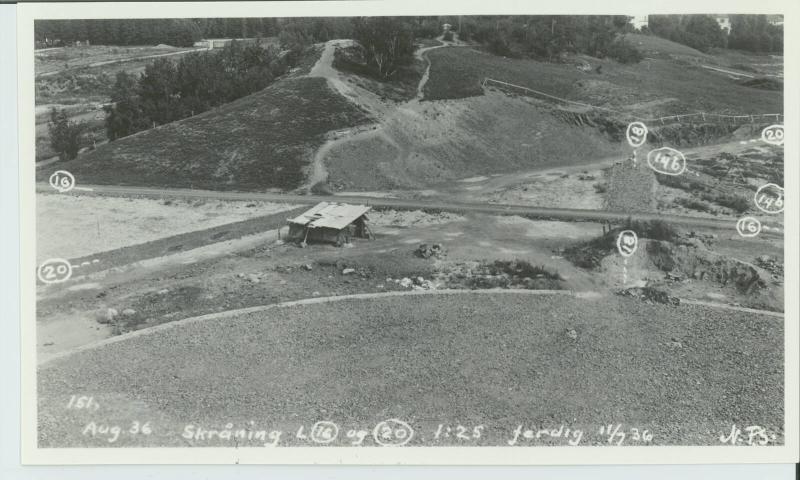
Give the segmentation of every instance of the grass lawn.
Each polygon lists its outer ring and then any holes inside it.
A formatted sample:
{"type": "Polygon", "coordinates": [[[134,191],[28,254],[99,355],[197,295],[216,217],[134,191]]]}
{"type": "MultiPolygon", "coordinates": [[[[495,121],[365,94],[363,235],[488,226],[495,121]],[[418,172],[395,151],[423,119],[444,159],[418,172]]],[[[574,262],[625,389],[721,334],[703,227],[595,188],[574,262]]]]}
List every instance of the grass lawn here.
{"type": "MultiPolygon", "coordinates": [[[[333,92],[322,78],[291,78],[279,81],[261,91],[199,115],[152,129],[103,145],[69,162],[57,164],[57,169],[69,169],[80,183],[182,187],[259,191],[270,189],[288,190],[298,187],[303,178],[303,170],[316,148],[323,143],[325,133],[332,130],[354,126],[367,121],[366,115],[345,99],[333,92]]],[[[46,168],[39,172],[40,180],[46,179],[52,169],[46,168]]]]}

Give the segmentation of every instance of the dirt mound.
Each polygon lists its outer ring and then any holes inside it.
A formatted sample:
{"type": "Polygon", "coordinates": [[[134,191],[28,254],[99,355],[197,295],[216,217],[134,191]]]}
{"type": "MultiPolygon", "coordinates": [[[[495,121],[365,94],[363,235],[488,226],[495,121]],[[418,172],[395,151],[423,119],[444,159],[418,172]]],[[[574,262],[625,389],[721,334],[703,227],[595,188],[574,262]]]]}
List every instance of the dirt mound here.
{"type": "Polygon", "coordinates": [[[677,245],[669,242],[657,241],[648,241],[644,247],[653,264],[661,270],[667,272],[677,272],[696,280],[703,280],[715,282],[725,286],[733,285],[742,293],[749,294],[754,293],[766,286],[764,278],[769,278],[763,270],[751,264],[726,256],[718,254],[706,249],[688,245],[677,245]]]}
{"type": "Polygon", "coordinates": [[[58,167],[39,169],[39,180],[46,180],[55,168],[69,170],[84,183],[138,185],[229,190],[262,191],[270,189],[290,190],[300,186],[305,176],[305,168],[313,156],[313,152],[322,145],[328,132],[371,122],[363,112],[336,92],[332,91],[321,78],[289,78],[278,81],[258,92],[198,115],[150,129],[100,146],[96,149],[58,167]]]}
{"type": "Polygon", "coordinates": [[[577,165],[595,162],[599,158],[622,154],[622,143],[612,141],[600,126],[576,118],[571,122],[554,116],[553,110],[531,99],[510,97],[500,92],[487,91],[485,95],[453,101],[435,101],[411,102],[388,112],[381,130],[332,147],[325,161],[331,185],[344,190],[371,190],[391,188],[418,188],[472,176],[487,175],[541,167],[577,165]]]}

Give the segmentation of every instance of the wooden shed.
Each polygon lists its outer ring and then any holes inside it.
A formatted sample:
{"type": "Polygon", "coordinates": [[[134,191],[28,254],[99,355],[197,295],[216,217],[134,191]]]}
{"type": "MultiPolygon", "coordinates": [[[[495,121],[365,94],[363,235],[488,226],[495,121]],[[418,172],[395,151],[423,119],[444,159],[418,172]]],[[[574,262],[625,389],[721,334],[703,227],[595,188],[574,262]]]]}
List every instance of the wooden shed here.
{"type": "Polygon", "coordinates": [[[328,202],[322,202],[295,218],[288,219],[289,229],[288,240],[293,241],[300,241],[304,243],[311,241],[333,243],[339,246],[349,243],[351,238],[372,238],[371,233],[367,225],[367,213],[371,208],[367,206],[344,204],[328,202]]]}

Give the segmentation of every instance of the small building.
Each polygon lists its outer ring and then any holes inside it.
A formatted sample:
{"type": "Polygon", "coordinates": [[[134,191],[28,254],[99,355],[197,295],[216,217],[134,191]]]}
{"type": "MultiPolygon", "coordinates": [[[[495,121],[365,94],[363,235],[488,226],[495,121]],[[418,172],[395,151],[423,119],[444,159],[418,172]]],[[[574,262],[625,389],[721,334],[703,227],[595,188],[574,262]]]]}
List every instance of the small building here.
{"type": "Polygon", "coordinates": [[[306,243],[310,241],[333,243],[339,246],[350,243],[350,238],[373,238],[367,223],[367,213],[371,207],[360,205],[354,205],[326,202],[322,202],[295,218],[288,220],[289,227],[288,240],[306,243]]]}
{"type": "Polygon", "coordinates": [[[640,31],[644,27],[648,27],[649,23],[648,15],[635,15],[629,17],[629,22],[635,30],[640,31]]]}
{"type": "Polygon", "coordinates": [[[726,35],[730,34],[731,28],[731,23],[729,15],[715,15],[714,17],[720,28],[726,35]]]}

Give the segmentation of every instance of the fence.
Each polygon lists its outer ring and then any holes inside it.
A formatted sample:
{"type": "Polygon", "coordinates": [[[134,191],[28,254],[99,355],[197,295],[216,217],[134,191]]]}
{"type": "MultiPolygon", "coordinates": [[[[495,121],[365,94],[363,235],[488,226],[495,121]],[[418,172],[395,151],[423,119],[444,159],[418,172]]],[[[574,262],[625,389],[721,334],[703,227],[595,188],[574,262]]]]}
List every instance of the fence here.
{"type": "Polygon", "coordinates": [[[731,115],[714,114],[702,112],[667,116],[649,119],[638,117],[627,112],[592,105],[563,98],[525,87],[485,77],[481,85],[485,89],[488,83],[499,85],[500,88],[509,87],[523,91],[545,99],[563,103],[616,114],[628,119],[649,124],[655,124],[680,123],[682,119],[699,118],[704,122],[714,121],[720,123],[744,124],[751,123],[763,123],[771,120],[777,123],[783,123],[784,115],[780,114],[731,115]]]}

